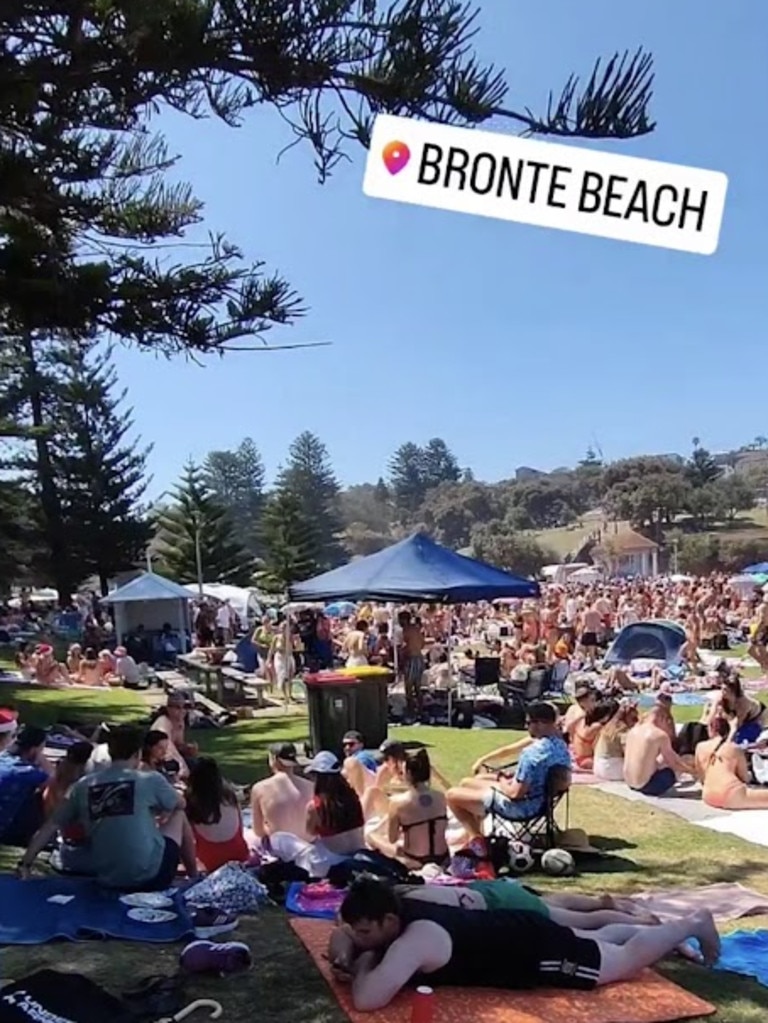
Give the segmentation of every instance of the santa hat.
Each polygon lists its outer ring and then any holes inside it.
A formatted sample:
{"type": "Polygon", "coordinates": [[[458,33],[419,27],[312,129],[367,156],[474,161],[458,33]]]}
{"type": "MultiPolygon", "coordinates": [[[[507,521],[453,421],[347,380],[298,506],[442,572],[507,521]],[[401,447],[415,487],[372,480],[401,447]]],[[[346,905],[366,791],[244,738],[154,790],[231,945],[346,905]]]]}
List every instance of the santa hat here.
{"type": "Polygon", "coordinates": [[[16,712],[5,708],[0,708],[0,735],[15,733],[17,726],[17,722],[18,716],[16,712]]]}
{"type": "Polygon", "coordinates": [[[37,653],[42,655],[51,654],[53,651],[53,646],[46,644],[39,644],[36,649],[37,653]]]}

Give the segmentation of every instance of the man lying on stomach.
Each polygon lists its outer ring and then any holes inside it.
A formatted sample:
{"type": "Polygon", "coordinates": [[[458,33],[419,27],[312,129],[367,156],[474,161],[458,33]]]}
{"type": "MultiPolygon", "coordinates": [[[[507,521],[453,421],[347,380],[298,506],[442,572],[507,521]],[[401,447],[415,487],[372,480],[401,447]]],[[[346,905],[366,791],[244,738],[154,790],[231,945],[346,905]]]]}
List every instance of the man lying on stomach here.
{"type": "Polygon", "coordinates": [[[391,887],[376,879],[362,878],[353,884],[339,911],[343,925],[332,933],[328,954],[337,980],[351,982],[354,1007],[362,1011],[375,1011],[387,1005],[401,989],[413,982],[434,986],[485,987],[523,990],[544,987],[586,991],[636,976],[644,968],[653,965],[691,937],[699,940],[705,962],[712,965],[719,957],[720,941],[711,913],[706,911],[655,926],[612,925],[597,932],[581,932],[558,924],[536,912],[505,910],[476,911],[399,897],[391,887]]]}

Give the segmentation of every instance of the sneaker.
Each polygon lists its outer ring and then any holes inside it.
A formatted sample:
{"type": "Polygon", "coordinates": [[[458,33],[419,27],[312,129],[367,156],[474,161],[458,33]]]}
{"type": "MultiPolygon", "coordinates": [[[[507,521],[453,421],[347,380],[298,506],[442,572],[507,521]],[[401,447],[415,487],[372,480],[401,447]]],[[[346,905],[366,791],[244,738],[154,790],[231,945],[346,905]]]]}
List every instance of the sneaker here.
{"type": "Polygon", "coordinates": [[[209,908],[203,908],[195,911],[193,915],[192,920],[195,936],[201,939],[207,939],[232,931],[237,927],[239,922],[238,917],[234,914],[209,908]]]}
{"type": "Polygon", "coordinates": [[[209,973],[224,974],[238,972],[249,968],[252,963],[252,956],[249,947],[241,942],[214,943],[206,940],[198,940],[187,945],[181,953],[179,962],[182,969],[191,973],[209,973]]]}

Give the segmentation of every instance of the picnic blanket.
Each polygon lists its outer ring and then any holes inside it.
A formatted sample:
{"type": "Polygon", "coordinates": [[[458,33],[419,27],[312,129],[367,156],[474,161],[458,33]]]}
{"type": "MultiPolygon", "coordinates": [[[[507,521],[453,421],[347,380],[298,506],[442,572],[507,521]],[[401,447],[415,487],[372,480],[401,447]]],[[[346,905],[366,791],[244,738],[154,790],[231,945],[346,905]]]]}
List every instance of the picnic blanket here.
{"type": "Polygon", "coordinates": [[[768,914],[768,897],[736,883],[719,883],[692,889],[677,888],[638,893],[632,896],[632,901],[637,903],[650,912],[664,918],[672,918],[690,914],[707,908],[720,923],[757,915],[768,914]]]}
{"type": "MultiPolygon", "coordinates": [[[[528,992],[479,989],[441,988],[437,991],[435,1017],[442,1023],[466,1023],[477,1019],[487,1023],[621,1023],[662,1023],[709,1015],[715,1012],[715,1007],[647,969],[634,981],[612,985],[590,992],[544,990],[528,992]]],[[[331,924],[322,920],[294,919],[291,925],[352,1023],[411,1023],[411,1001],[408,992],[401,992],[389,1006],[378,1012],[358,1012],[352,1007],[348,988],[333,982],[328,962],[323,959],[331,924]]]]}
{"type": "Polygon", "coordinates": [[[768,930],[762,929],[754,931],[737,931],[723,937],[721,955],[715,968],[720,971],[734,973],[755,979],[764,986],[768,987],[768,930]]]}
{"type": "Polygon", "coordinates": [[[173,906],[164,912],[172,915],[172,919],[152,918],[155,914],[128,906],[120,900],[120,894],[100,888],[92,879],[55,877],[22,881],[10,875],[0,875],[0,945],[35,945],[62,938],[74,941],[108,937],[148,943],[165,943],[178,941],[193,932],[191,919],[180,897],[175,897],[173,906]]]}

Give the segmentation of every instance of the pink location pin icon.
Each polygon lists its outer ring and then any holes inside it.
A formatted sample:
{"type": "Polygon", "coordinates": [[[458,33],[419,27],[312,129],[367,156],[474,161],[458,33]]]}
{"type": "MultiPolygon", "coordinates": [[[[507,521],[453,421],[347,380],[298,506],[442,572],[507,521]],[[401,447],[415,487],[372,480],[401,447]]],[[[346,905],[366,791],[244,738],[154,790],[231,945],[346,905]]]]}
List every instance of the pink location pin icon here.
{"type": "Polygon", "coordinates": [[[398,141],[391,141],[382,149],[382,157],[385,167],[391,175],[395,175],[401,172],[407,165],[410,159],[410,151],[408,147],[405,143],[398,141]]]}

